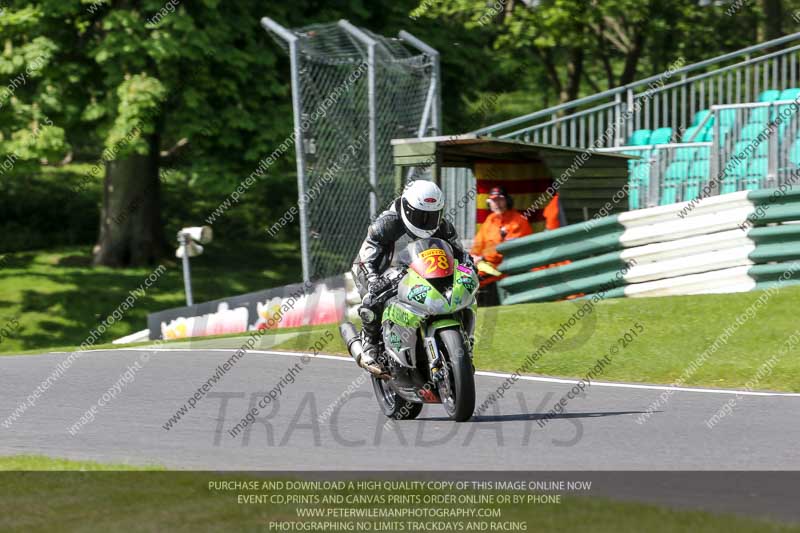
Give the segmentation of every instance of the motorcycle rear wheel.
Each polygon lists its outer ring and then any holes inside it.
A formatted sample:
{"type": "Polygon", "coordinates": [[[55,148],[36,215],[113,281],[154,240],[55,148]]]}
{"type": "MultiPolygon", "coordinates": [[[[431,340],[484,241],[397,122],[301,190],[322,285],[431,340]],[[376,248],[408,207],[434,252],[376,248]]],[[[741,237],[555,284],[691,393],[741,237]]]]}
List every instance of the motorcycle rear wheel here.
{"type": "Polygon", "coordinates": [[[446,398],[444,387],[440,386],[440,394],[446,411],[449,417],[458,422],[463,422],[469,420],[474,412],[475,404],[475,386],[471,359],[463,337],[460,331],[456,329],[444,329],[437,332],[440,342],[439,347],[445,351],[445,359],[448,363],[448,369],[447,376],[451,398],[446,398]]]}
{"type": "Polygon", "coordinates": [[[416,418],[420,413],[423,407],[422,403],[411,402],[403,399],[395,392],[391,388],[385,380],[372,376],[372,381],[376,399],[384,415],[395,420],[411,420],[416,418]]]}

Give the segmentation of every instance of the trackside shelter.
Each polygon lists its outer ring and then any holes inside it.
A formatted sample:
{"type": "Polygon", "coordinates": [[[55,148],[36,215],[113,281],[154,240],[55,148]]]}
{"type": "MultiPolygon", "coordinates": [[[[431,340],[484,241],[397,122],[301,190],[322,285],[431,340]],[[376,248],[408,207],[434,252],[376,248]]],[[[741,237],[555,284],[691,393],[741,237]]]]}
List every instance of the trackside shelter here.
{"type": "MultiPolygon", "coordinates": [[[[477,210],[485,207],[484,193],[492,186],[503,185],[515,200],[515,207],[522,212],[531,207],[540,213],[550,199],[546,189],[557,181],[562,210],[568,225],[590,219],[596,214],[606,215],[628,210],[628,200],[624,190],[628,180],[628,160],[637,157],[503,139],[484,138],[471,134],[464,135],[392,140],[395,172],[395,189],[400,191],[407,178],[415,173],[415,168],[426,170],[425,174],[416,171],[418,178],[430,173],[431,179],[442,186],[444,176],[453,169],[469,169],[477,181],[477,210]]],[[[469,179],[465,173],[465,180],[458,180],[458,187],[471,188],[472,183],[459,183],[469,179]]],[[[478,212],[478,223],[483,222],[478,212]]]]}

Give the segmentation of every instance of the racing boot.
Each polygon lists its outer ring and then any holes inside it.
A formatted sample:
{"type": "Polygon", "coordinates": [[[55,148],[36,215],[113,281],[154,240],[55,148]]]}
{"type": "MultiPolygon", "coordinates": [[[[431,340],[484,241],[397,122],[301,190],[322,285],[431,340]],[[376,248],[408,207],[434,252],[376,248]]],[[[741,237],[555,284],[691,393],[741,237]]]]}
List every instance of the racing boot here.
{"type": "Polygon", "coordinates": [[[368,335],[362,335],[362,346],[363,350],[360,358],[358,362],[359,366],[360,366],[372,374],[378,377],[385,377],[388,375],[386,371],[377,359],[379,352],[379,345],[370,339],[368,335]]]}
{"type": "Polygon", "coordinates": [[[369,318],[374,318],[374,312],[368,309],[362,307],[359,312],[362,319],[363,326],[362,331],[362,352],[357,364],[375,376],[383,378],[388,378],[388,374],[383,366],[377,359],[379,354],[380,346],[380,337],[381,333],[379,324],[375,324],[373,320],[369,320],[369,318]]]}

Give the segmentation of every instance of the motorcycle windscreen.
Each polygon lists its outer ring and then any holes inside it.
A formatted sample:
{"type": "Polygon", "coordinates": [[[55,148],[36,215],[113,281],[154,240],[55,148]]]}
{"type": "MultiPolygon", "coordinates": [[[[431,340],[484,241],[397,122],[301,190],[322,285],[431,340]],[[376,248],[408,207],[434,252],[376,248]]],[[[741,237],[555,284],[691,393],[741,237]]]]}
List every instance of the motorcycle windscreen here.
{"type": "Polygon", "coordinates": [[[432,238],[422,239],[409,243],[407,247],[407,252],[410,258],[409,267],[424,279],[433,279],[449,277],[453,277],[454,267],[454,261],[452,249],[448,243],[440,239],[432,238]]]}

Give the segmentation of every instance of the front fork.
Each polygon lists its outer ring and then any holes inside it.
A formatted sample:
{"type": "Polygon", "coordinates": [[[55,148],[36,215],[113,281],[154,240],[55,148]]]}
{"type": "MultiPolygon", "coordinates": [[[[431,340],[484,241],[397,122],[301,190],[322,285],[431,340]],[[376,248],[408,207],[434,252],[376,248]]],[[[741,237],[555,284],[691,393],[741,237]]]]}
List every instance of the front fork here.
{"type": "Polygon", "coordinates": [[[429,324],[425,327],[421,326],[420,330],[424,343],[426,354],[428,358],[429,368],[431,378],[434,383],[438,383],[446,376],[442,370],[443,364],[442,357],[435,338],[436,331],[446,327],[461,326],[460,322],[452,318],[441,318],[429,324]]]}
{"type": "Polygon", "coordinates": [[[441,372],[442,366],[442,358],[440,353],[434,336],[423,336],[424,343],[429,365],[429,369],[431,378],[434,383],[438,383],[444,376],[443,372],[441,372]]]}
{"type": "MultiPolygon", "coordinates": [[[[434,383],[438,383],[446,377],[446,369],[443,368],[443,360],[435,338],[435,333],[440,329],[446,327],[458,327],[464,340],[465,345],[469,351],[470,359],[472,359],[472,353],[474,342],[474,337],[470,336],[466,330],[465,326],[460,321],[452,318],[438,320],[431,324],[426,328],[420,327],[420,334],[424,340],[424,344],[429,366],[429,370],[431,378],[434,383]]],[[[474,374],[474,363],[472,366],[474,374]]]]}

